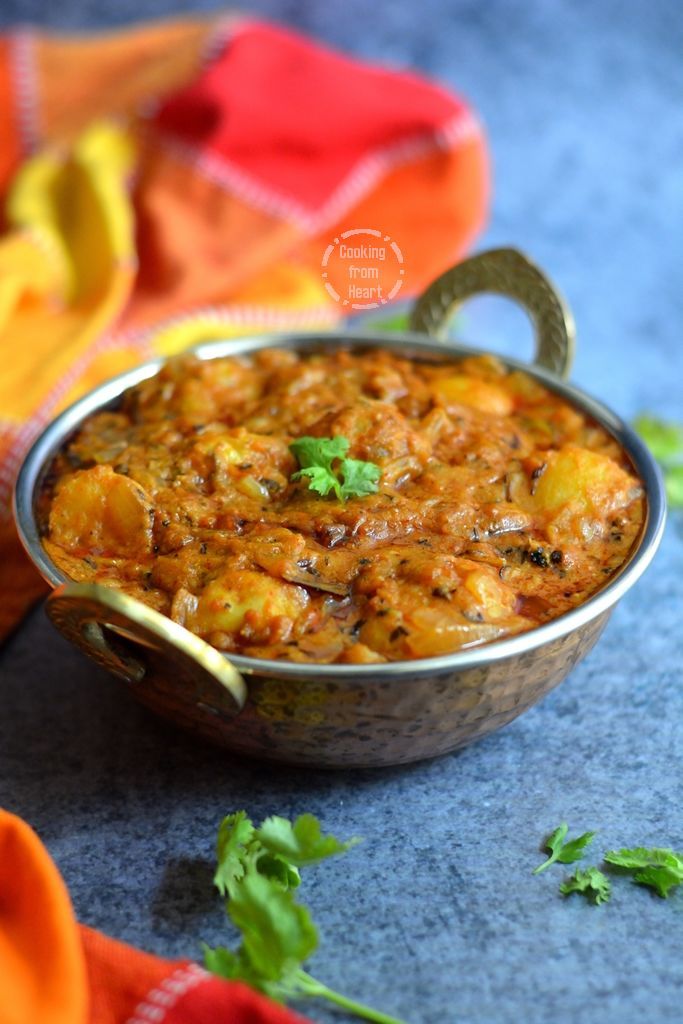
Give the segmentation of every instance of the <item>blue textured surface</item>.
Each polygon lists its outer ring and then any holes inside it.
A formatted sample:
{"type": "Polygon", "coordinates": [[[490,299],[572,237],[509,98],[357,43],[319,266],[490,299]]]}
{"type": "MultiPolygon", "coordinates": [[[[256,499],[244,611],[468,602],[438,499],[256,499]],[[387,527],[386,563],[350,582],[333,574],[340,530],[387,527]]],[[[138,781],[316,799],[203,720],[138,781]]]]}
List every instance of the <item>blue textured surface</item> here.
{"type": "MultiPolygon", "coordinates": [[[[681,754],[683,742],[682,633],[683,523],[672,520],[655,565],[618,608],[598,647],[547,700],[508,728],[457,755],[411,768],[373,773],[324,774],[240,763],[180,735],[134,706],[115,680],[92,667],[58,637],[37,611],[21,628],[0,657],[0,801],[37,827],[66,878],[81,920],[153,951],[173,955],[196,953],[200,940],[220,941],[223,916],[210,884],[213,837],[221,814],[244,806],[254,818],[312,810],[339,836],[362,835],[366,841],[342,860],[311,869],[303,890],[321,925],[324,941],[310,968],[326,982],[418,1024],[544,1024],[666,1022],[680,1021],[683,983],[683,893],[666,902],[620,879],[612,902],[601,909],[557,894],[562,868],[532,878],[541,837],[565,818],[575,830],[599,828],[596,851],[627,843],[683,845],[681,754]]],[[[683,419],[682,197],[683,125],[680,113],[683,19],[679,2],[455,2],[314,5],[262,0],[253,9],[292,23],[363,56],[418,66],[471,97],[489,128],[495,164],[495,204],[485,244],[516,243],[552,273],[574,307],[580,335],[574,379],[628,417],[644,407],[683,419]]],[[[0,20],[30,19],[68,26],[122,22],[133,16],[181,9],[163,0],[90,4],[66,0],[53,7],[4,1],[0,20]]],[[[343,1016],[311,1005],[309,1014],[319,1022],[342,1021],[343,1016]]],[[[506,332],[485,317],[472,317],[472,329],[506,332]]]]}

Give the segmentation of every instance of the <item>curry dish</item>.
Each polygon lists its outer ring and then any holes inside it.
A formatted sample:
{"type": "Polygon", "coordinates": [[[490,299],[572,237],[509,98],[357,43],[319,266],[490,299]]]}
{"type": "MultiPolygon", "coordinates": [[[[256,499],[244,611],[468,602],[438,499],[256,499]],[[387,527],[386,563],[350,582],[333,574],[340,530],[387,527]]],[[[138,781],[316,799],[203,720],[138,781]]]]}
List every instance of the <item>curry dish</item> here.
{"type": "Polygon", "coordinates": [[[380,350],[301,353],[271,348],[253,355],[201,361],[189,356],[169,361],[157,375],[124,393],[116,409],[92,414],[53,462],[42,490],[39,513],[47,553],[67,577],[117,587],[166,614],[223,651],[258,657],[322,663],[369,663],[437,656],[531,629],[575,607],[600,588],[627,558],[643,522],[643,487],[616,441],[590,418],[523,372],[509,371],[493,356],[434,362],[380,350]],[[289,445],[302,436],[348,439],[348,457],[372,463],[382,472],[375,492],[345,500],[316,493],[305,476],[291,480],[300,467],[289,445]]]}

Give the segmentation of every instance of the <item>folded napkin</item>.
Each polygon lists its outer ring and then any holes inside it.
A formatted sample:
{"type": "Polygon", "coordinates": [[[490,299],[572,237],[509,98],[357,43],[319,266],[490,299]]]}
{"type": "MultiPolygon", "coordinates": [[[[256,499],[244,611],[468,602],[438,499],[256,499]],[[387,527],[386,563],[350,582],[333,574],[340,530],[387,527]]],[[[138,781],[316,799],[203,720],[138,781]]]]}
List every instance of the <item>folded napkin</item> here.
{"type": "Polygon", "coordinates": [[[76,923],[64,881],[35,832],[21,819],[0,809],[0,1024],[223,1024],[306,1024],[304,1019],[239,983],[222,981],[191,961],[167,961],[139,951],[76,923]]]}
{"type": "Polygon", "coordinates": [[[326,247],[345,230],[373,228],[396,240],[405,259],[401,299],[415,293],[463,252],[482,225],[487,205],[487,158],[481,129],[469,106],[437,85],[406,71],[389,71],[352,60],[282,28],[232,16],[150,24],[114,34],[85,37],[54,37],[24,30],[0,38],[0,195],[5,195],[5,228],[0,247],[0,639],[44,587],[21,552],[9,519],[9,496],[18,465],[35,433],[62,407],[105,378],[151,356],[172,354],[199,340],[260,330],[332,327],[344,312],[324,283],[320,267],[326,247]]]}

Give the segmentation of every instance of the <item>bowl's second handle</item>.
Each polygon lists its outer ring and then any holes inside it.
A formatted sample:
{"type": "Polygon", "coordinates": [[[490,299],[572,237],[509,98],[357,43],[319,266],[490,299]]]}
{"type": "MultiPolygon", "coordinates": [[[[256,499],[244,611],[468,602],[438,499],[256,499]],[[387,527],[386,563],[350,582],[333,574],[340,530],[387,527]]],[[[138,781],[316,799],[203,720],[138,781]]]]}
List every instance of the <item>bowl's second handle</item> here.
{"type": "Polygon", "coordinates": [[[64,637],[77,645],[93,660],[129,683],[143,701],[165,709],[176,717],[195,718],[198,712],[221,717],[234,717],[242,708],[247,698],[247,687],[241,675],[223,654],[177,623],[134,598],[116,589],[99,585],[69,582],[61,586],[48,597],[46,608],[48,616],[64,637]]]}
{"type": "Polygon", "coordinates": [[[536,349],[535,362],[563,379],[568,377],[574,354],[575,328],[571,312],[551,282],[524,254],[513,248],[501,248],[483,252],[460,263],[445,272],[432,283],[417,301],[411,316],[411,330],[439,337],[444,335],[450,318],[459,306],[474,295],[489,293],[502,295],[520,304],[531,318],[534,329],[536,349]]]}

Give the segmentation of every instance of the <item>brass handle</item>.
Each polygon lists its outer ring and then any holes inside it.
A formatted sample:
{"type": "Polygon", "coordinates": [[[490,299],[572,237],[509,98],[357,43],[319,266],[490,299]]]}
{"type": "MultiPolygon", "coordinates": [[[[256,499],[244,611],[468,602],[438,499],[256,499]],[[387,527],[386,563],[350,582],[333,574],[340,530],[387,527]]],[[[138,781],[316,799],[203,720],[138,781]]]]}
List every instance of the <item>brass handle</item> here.
{"type": "Polygon", "coordinates": [[[155,697],[173,704],[178,711],[194,711],[197,707],[219,717],[232,717],[242,709],[247,697],[246,684],[237,669],[217,650],[177,623],[132,597],[116,589],[99,585],[69,582],[61,586],[48,597],[46,609],[48,616],[60,632],[99,664],[126,681],[148,698],[155,697]]]}
{"type": "Polygon", "coordinates": [[[411,330],[443,338],[450,317],[463,302],[476,294],[491,293],[503,295],[519,303],[531,318],[534,329],[536,350],[535,362],[564,379],[568,377],[574,357],[575,327],[571,311],[548,278],[523,254],[514,248],[501,248],[484,252],[468,259],[446,271],[431,284],[417,301],[411,316],[411,330]]]}

